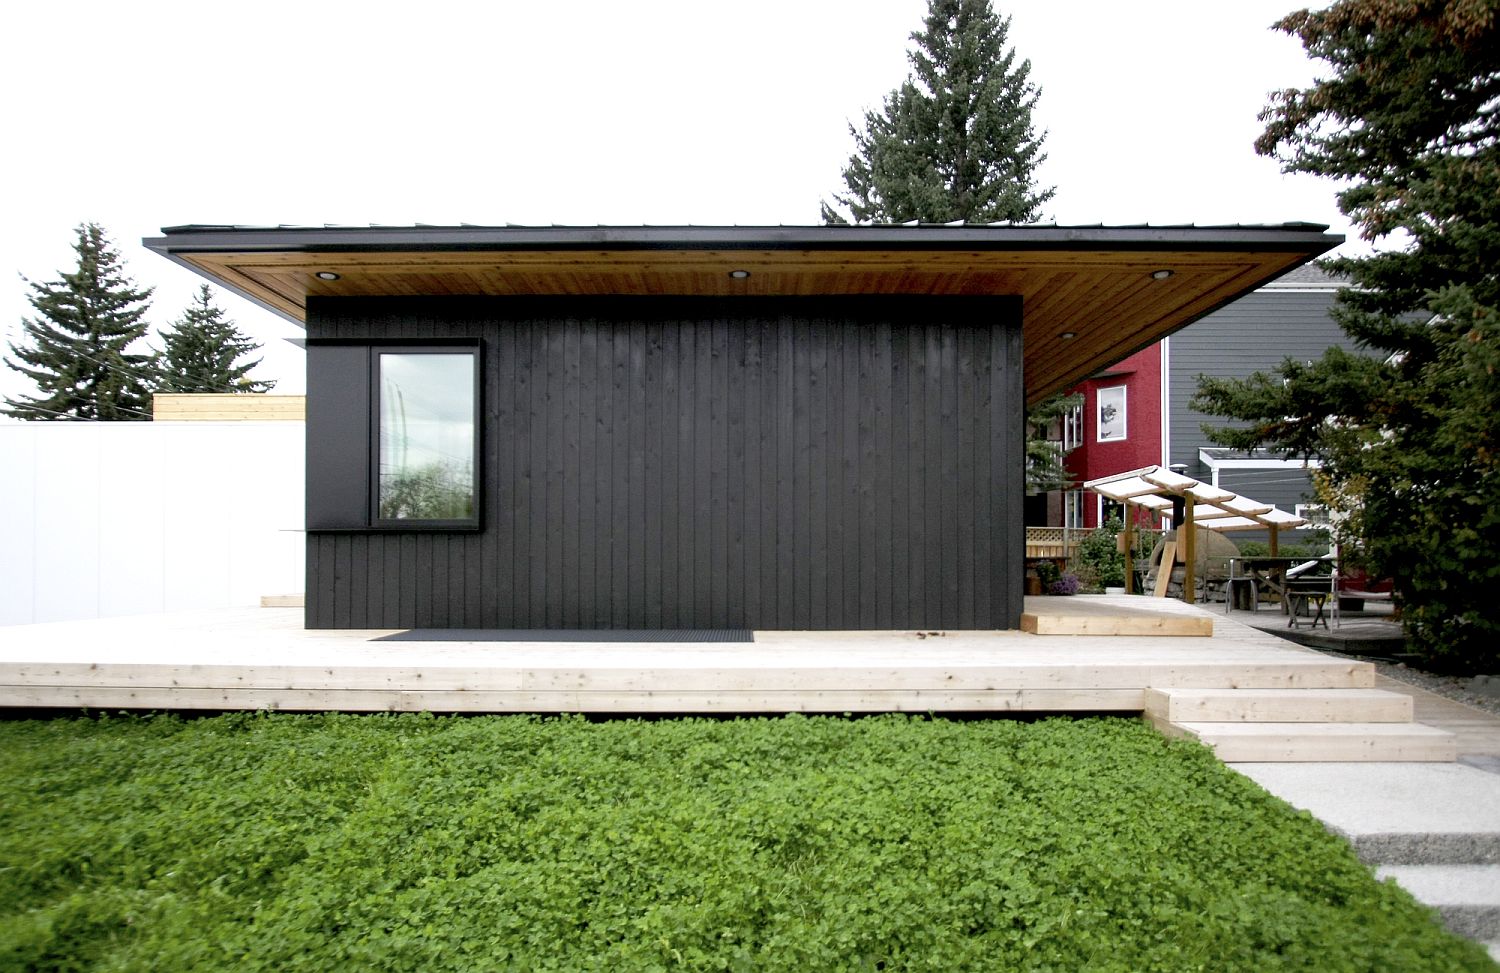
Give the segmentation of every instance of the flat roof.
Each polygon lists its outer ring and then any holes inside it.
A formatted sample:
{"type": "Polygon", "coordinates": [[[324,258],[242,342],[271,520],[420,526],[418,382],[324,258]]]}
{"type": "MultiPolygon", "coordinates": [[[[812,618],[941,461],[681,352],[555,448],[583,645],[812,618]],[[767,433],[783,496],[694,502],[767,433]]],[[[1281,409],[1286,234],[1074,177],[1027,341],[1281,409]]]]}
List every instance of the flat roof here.
{"type": "Polygon", "coordinates": [[[1023,303],[1024,368],[1028,403],[1064,389],[1337,246],[1344,239],[1319,223],[1220,226],[1101,226],[930,224],[835,226],[461,226],[269,227],[198,225],[168,227],[144,246],[297,323],[304,323],[309,297],[436,296],[833,296],[850,295],[1019,296],[1023,303]]]}

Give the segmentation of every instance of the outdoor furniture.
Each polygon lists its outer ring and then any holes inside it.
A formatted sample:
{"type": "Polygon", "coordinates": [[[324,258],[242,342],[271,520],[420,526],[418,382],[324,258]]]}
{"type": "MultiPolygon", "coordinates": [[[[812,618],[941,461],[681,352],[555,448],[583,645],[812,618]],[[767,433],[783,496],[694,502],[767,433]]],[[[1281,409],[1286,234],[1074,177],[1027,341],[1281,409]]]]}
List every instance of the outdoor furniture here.
{"type": "Polygon", "coordinates": [[[1231,608],[1254,611],[1258,609],[1260,591],[1267,590],[1274,594],[1279,604],[1285,605],[1285,575],[1288,568],[1306,561],[1303,557],[1238,556],[1229,558],[1229,596],[1226,600],[1226,614],[1231,608]]]}
{"type": "Polygon", "coordinates": [[[1334,575],[1288,578],[1285,583],[1286,606],[1289,617],[1288,628],[1300,628],[1299,618],[1316,608],[1308,627],[1315,628],[1321,622],[1326,631],[1329,627],[1325,609],[1333,598],[1336,580],[1334,575]]]}

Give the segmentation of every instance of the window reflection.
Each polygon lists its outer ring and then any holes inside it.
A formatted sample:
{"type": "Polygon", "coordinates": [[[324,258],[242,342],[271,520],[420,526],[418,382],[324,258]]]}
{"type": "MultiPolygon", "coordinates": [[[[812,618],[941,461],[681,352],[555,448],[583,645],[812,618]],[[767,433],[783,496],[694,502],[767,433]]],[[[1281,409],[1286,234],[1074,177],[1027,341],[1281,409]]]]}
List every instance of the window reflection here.
{"type": "Polygon", "coordinates": [[[384,520],[469,520],[475,517],[474,465],[475,446],[474,423],[474,356],[469,353],[380,353],[379,358],[379,396],[380,400],[378,497],[379,517],[384,520]]]}
{"type": "Polygon", "coordinates": [[[1098,414],[1097,419],[1097,441],[1122,440],[1126,438],[1126,386],[1099,389],[1097,395],[1098,414]]]}

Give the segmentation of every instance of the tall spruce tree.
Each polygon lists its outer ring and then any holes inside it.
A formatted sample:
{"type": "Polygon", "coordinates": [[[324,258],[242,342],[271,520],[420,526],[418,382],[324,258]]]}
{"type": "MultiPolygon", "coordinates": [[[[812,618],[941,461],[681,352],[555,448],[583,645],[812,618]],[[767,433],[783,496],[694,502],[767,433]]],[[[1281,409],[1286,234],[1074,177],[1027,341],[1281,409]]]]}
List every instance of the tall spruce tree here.
{"type": "Polygon", "coordinates": [[[39,316],[21,320],[26,344],[9,343],[12,357],[5,357],[5,364],[33,381],[41,395],[6,398],[5,414],[27,420],[80,419],[150,419],[150,388],[154,375],[154,354],[129,349],[146,335],[149,325],[145,320],[151,288],[139,289],[123,274],[120,255],[111,245],[103,229],[94,223],[77,227],[77,268],[48,283],[26,281],[32,292],[28,299],[39,316]]]}
{"type": "Polygon", "coordinates": [[[916,46],[908,55],[914,73],[886,97],[881,111],[866,111],[863,132],[850,125],[857,147],[842,175],[847,191],[833,195],[835,205],[821,204],[824,223],[989,222],[1031,222],[1039,218],[1041,206],[1053,197],[1055,189],[1037,187],[1034,171],[1046,157],[1040,151],[1046,134],[1036,134],[1031,117],[1040,91],[1029,81],[1030,60],[1017,61],[1015,51],[1006,44],[1011,18],[999,19],[987,0],[930,0],[924,28],[910,35],[916,46]]]}
{"type": "Polygon", "coordinates": [[[176,393],[266,392],[275,386],[275,381],[251,380],[247,375],[262,359],[240,364],[239,360],[262,346],[240,332],[222,309],[213,304],[211,288],[204,283],[184,313],[163,335],[164,347],[161,355],[158,391],[176,393]]]}
{"type": "Polygon", "coordinates": [[[1340,532],[1375,574],[1394,578],[1413,645],[1435,659],[1492,671],[1500,655],[1500,617],[1492,600],[1500,585],[1500,215],[1500,3],[1496,0],[1341,0],[1322,11],[1293,13],[1276,25],[1332,69],[1310,89],[1277,92],[1261,119],[1269,124],[1256,149],[1281,161],[1284,169],[1344,179],[1339,206],[1379,248],[1373,255],[1325,261],[1327,269],[1351,277],[1334,311],[1342,328],[1371,354],[1358,356],[1334,347],[1316,362],[1285,361],[1275,372],[1240,381],[1201,381],[1195,408],[1241,422],[1212,432],[1220,442],[1242,448],[1264,445],[1290,456],[1321,456],[1323,493],[1349,507],[1340,532]]]}

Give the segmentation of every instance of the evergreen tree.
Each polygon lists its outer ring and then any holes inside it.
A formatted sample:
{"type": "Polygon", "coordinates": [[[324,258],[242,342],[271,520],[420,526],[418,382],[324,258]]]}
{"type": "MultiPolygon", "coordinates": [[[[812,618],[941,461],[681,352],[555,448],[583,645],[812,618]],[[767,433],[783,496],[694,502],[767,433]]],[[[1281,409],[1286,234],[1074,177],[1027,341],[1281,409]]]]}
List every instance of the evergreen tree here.
{"type": "Polygon", "coordinates": [[[150,328],[145,319],[151,289],[138,289],[122,272],[120,257],[99,225],[87,224],[77,227],[77,268],[48,283],[26,281],[32,292],[28,299],[39,317],[21,320],[28,344],[9,344],[13,358],[4,358],[5,364],[29,378],[42,394],[6,400],[5,414],[26,420],[76,419],[149,419],[154,355],[128,351],[150,328]]]}
{"type": "Polygon", "coordinates": [[[824,223],[989,222],[1031,222],[1039,219],[1040,207],[1054,195],[1054,189],[1038,189],[1034,179],[1045,134],[1035,134],[1031,114],[1040,91],[1029,82],[1030,61],[1017,62],[1014,48],[1006,48],[1010,18],[998,19],[987,0],[930,0],[924,29],[910,35],[917,48],[908,54],[914,74],[885,98],[882,111],[866,111],[864,132],[849,126],[857,147],[842,175],[847,192],[834,194],[835,205],[821,204],[824,223]]]}
{"type": "Polygon", "coordinates": [[[250,380],[247,375],[261,359],[237,365],[239,359],[257,350],[261,346],[239,331],[223,310],[213,304],[210,286],[204,284],[184,313],[163,335],[164,345],[161,357],[159,391],[174,393],[235,392],[266,392],[276,385],[274,381],[250,380]]]}
{"type": "Polygon", "coordinates": [[[1313,363],[1286,361],[1275,372],[1240,381],[1203,381],[1195,408],[1242,421],[1241,427],[1213,430],[1220,442],[1242,448],[1265,444],[1289,456],[1322,456],[1321,490],[1352,508],[1340,532],[1375,574],[1394,577],[1412,643],[1435,659],[1491,668],[1500,654],[1500,617],[1492,602],[1500,581],[1500,205],[1500,0],[1342,0],[1322,11],[1293,13],[1276,26],[1300,37],[1308,53],[1330,64],[1332,73],[1308,89],[1279,92],[1261,117],[1269,124],[1256,149],[1279,159],[1286,171],[1317,173],[1347,181],[1339,205],[1371,242],[1391,241],[1371,256],[1325,261],[1325,268],[1352,278],[1334,311],[1343,329],[1372,354],[1360,356],[1335,348],[1313,363]]]}
{"type": "Polygon", "coordinates": [[[1065,466],[1066,455],[1062,449],[1061,443],[1050,438],[1052,431],[1073,410],[1081,407],[1085,398],[1079,393],[1067,394],[1058,393],[1029,408],[1026,415],[1027,438],[1026,443],[1026,493],[1032,495],[1070,489],[1074,481],[1073,475],[1065,466]]]}

